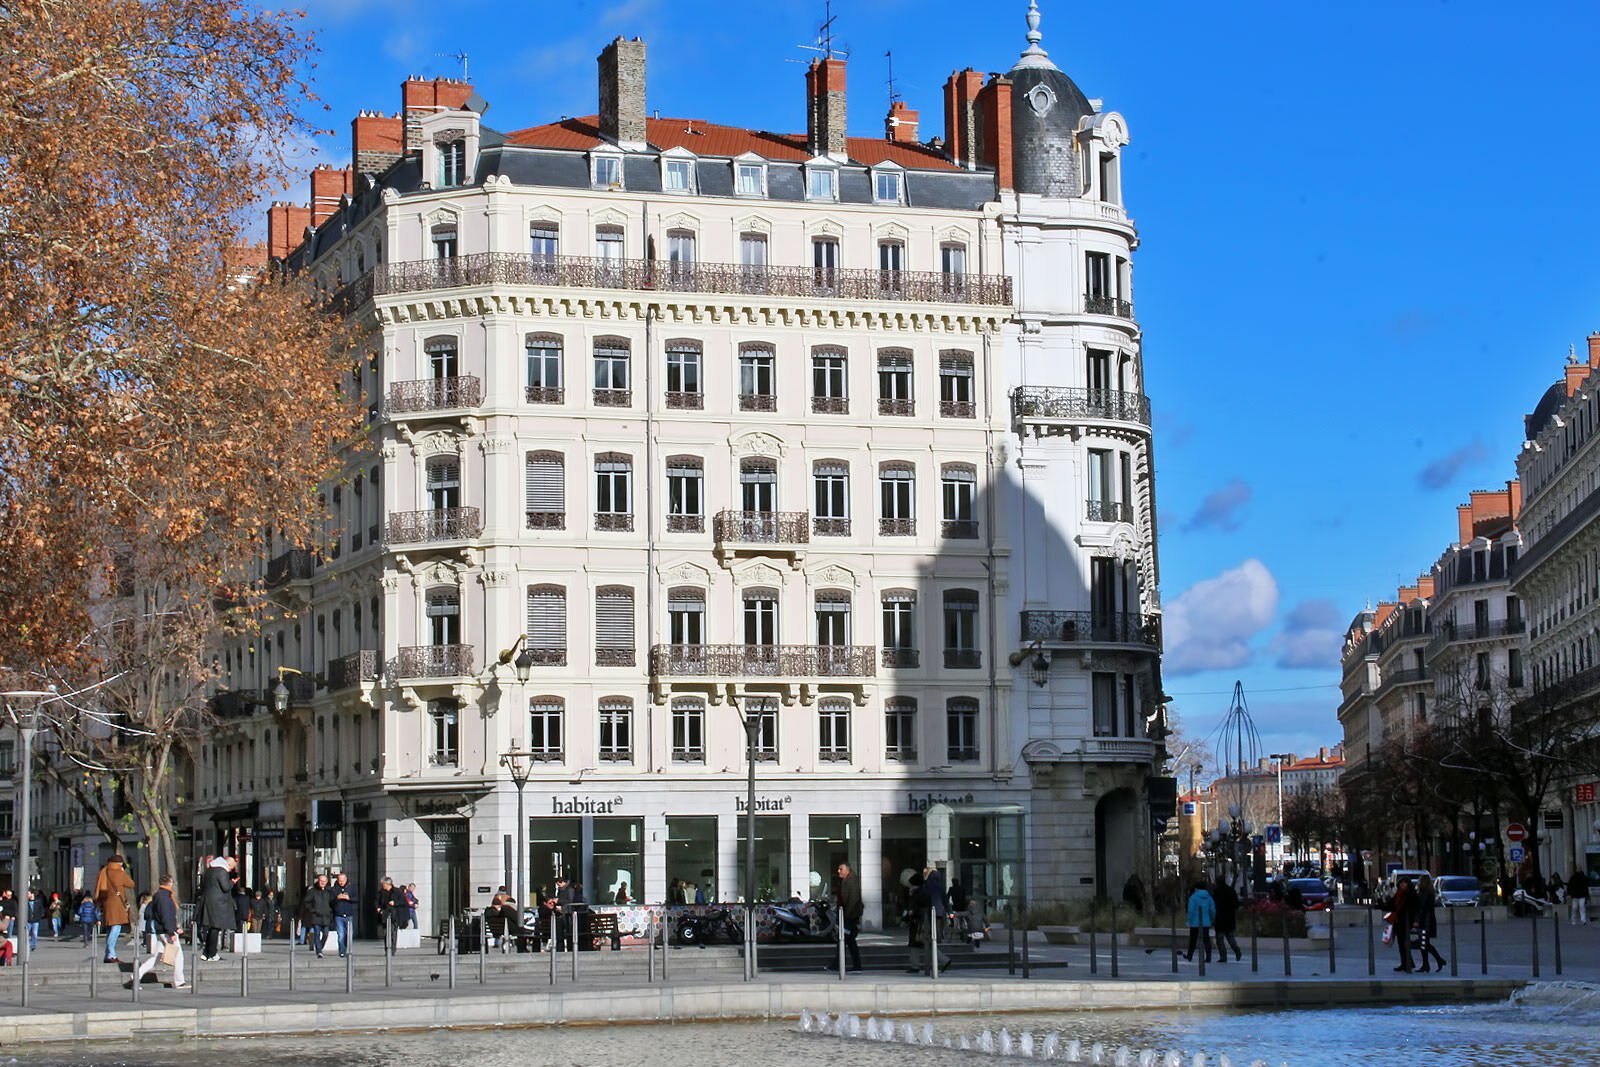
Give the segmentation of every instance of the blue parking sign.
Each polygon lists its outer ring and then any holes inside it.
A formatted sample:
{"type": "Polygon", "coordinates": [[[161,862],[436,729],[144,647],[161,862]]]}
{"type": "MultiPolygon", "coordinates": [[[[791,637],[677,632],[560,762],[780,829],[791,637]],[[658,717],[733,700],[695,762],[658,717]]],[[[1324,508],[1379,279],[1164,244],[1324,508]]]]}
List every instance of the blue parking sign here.
{"type": "Polygon", "coordinates": [[[1273,824],[1269,824],[1264,829],[1267,842],[1273,844],[1280,844],[1282,840],[1282,833],[1281,826],[1273,824]]]}
{"type": "Polygon", "coordinates": [[[1519,863],[1524,861],[1525,857],[1525,850],[1521,847],[1514,846],[1508,849],[1508,861],[1514,863],[1519,863]]]}

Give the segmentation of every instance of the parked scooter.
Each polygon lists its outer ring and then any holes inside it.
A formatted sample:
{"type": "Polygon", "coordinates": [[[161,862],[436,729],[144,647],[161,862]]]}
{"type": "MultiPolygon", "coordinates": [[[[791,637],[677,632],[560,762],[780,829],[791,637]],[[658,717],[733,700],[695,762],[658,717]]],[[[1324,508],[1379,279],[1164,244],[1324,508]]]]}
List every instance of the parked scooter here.
{"type": "Polygon", "coordinates": [[[730,911],[724,908],[716,908],[699,915],[684,916],[679,922],[675,931],[676,937],[681,943],[691,945],[697,944],[703,947],[720,935],[730,944],[739,944],[743,939],[743,932],[730,911]]]}
{"type": "Polygon", "coordinates": [[[769,913],[772,921],[775,940],[818,941],[833,941],[836,936],[834,917],[827,901],[823,900],[808,902],[793,899],[787,902],[772,906],[769,913]]]}

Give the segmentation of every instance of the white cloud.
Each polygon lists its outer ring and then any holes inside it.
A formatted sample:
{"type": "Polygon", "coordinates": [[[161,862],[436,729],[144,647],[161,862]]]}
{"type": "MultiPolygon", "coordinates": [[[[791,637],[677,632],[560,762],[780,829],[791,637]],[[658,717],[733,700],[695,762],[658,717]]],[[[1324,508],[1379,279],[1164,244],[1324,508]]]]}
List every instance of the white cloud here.
{"type": "Polygon", "coordinates": [[[1278,604],[1278,583],[1265,565],[1252,558],[1216,576],[1196,583],[1168,603],[1164,612],[1165,649],[1162,668],[1171,674],[1240,667],[1253,660],[1251,640],[1272,624],[1278,604]]]}

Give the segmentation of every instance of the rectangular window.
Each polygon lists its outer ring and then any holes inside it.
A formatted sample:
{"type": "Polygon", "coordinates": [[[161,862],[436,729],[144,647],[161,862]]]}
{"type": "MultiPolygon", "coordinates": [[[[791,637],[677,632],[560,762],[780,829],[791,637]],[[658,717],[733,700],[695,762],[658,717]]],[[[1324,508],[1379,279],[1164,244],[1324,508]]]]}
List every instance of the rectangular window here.
{"type": "Polygon", "coordinates": [[[913,592],[906,590],[886,592],[882,600],[882,660],[885,667],[900,667],[911,668],[919,666],[920,659],[916,644],[916,598],[913,592]]]}
{"type": "Polygon", "coordinates": [[[845,354],[841,351],[832,349],[815,350],[812,359],[813,383],[812,410],[816,412],[841,414],[848,413],[847,380],[847,362],[845,354]]]}
{"type": "Polygon", "coordinates": [[[824,167],[810,167],[808,171],[808,199],[831,201],[836,199],[836,173],[832,168],[824,167]]]}
{"type": "Polygon", "coordinates": [[[623,184],[622,173],[622,160],[616,157],[608,156],[593,156],[593,187],[599,189],[621,189],[623,184]]]}
{"type": "Polygon", "coordinates": [[[978,703],[970,698],[952,698],[947,703],[947,760],[951,763],[976,762],[979,758],[978,733],[978,703]]]}
{"type": "Polygon", "coordinates": [[[705,609],[704,594],[698,590],[672,590],[668,596],[669,641],[673,646],[698,646],[704,644],[705,630],[705,609]]]}
{"type": "Polygon", "coordinates": [[[688,193],[693,191],[693,162],[686,160],[669,160],[664,163],[663,186],[664,191],[676,193],[688,193]]]}
{"type": "Polygon", "coordinates": [[[975,669],[981,667],[981,654],[978,644],[978,593],[968,590],[952,590],[944,594],[944,653],[945,667],[955,669],[975,669]]]}
{"type": "Polygon", "coordinates": [[[666,280],[669,287],[694,291],[696,286],[697,239],[693,231],[675,230],[667,234],[667,251],[666,280]]]}
{"type": "Polygon", "coordinates": [[[1475,655],[1474,684],[1477,690],[1487,690],[1490,686],[1490,658],[1488,653],[1480,652],[1475,655]]]}
{"type": "Polygon", "coordinates": [[[1123,737],[1138,738],[1143,735],[1141,720],[1141,702],[1139,698],[1139,688],[1136,676],[1126,673],[1123,677],[1123,737]]]}
{"type": "Polygon", "coordinates": [[[746,592],[743,603],[743,615],[744,645],[769,647],[777,644],[777,601],[775,595],[764,591],[754,590],[746,592]]]}
{"type": "Polygon", "coordinates": [[[912,536],[916,533],[914,503],[915,474],[910,464],[887,464],[880,469],[880,534],[887,536],[912,536]]]}
{"type": "Polygon", "coordinates": [[[634,593],[630,587],[603,587],[596,591],[595,608],[595,630],[596,652],[595,661],[597,666],[633,666],[635,662],[634,614],[634,593]]]}
{"type": "Polygon", "coordinates": [[[596,478],[595,523],[597,530],[625,531],[632,529],[631,486],[631,461],[624,457],[608,456],[597,460],[595,467],[596,478]]]}
{"type": "Polygon", "coordinates": [[[424,347],[428,359],[430,376],[435,380],[458,377],[459,372],[458,351],[455,339],[439,339],[427,341],[424,347]]]}
{"type": "Polygon", "coordinates": [[[771,349],[749,348],[740,351],[740,409],[744,411],[775,411],[775,358],[771,349]]]}
{"type": "Polygon", "coordinates": [[[559,453],[539,452],[527,455],[525,467],[525,481],[527,524],[528,529],[565,529],[565,484],[564,459],[559,453]]]}
{"type": "Polygon", "coordinates": [[[452,700],[435,700],[428,703],[431,738],[429,761],[434,766],[457,766],[459,761],[459,716],[457,704],[452,700]]]}
{"type": "Polygon", "coordinates": [[[1107,253],[1086,252],[1086,295],[1090,302],[1090,312],[1097,311],[1096,302],[1106,302],[1115,295],[1114,282],[1111,266],[1111,258],[1107,253]]]}
{"type": "Polygon", "coordinates": [[[671,532],[704,532],[703,488],[703,469],[699,459],[692,457],[674,457],[668,460],[667,471],[668,516],[667,529],[671,532]]]}
{"type": "Polygon", "coordinates": [[[673,409],[701,409],[703,405],[701,373],[701,353],[698,347],[679,342],[669,342],[666,353],[667,362],[666,385],[666,407],[673,409]]]}
{"type": "Polygon", "coordinates": [[[736,179],[736,195],[762,197],[765,193],[765,165],[757,163],[739,163],[735,165],[736,179]]]}
{"type": "Polygon", "coordinates": [[[972,358],[964,354],[947,353],[940,357],[940,416],[954,418],[975,418],[973,367],[972,358]]]}
{"type": "Polygon", "coordinates": [[[632,703],[624,700],[602,700],[599,705],[599,759],[604,762],[631,762],[632,758],[632,703]]]}
{"type": "Polygon", "coordinates": [[[559,404],[564,402],[564,393],[562,369],[562,342],[560,338],[552,335],[534,335],[526,341],[526,362],[527,372],[526,401],[531,404],[559,404]]]}
{"type": "Polygon", "coordinates": [[[1098,393],[1113,389],[1111,372],[1112,352],[1090,348],[1086,350],[1085,362],[1087,385],[1091,392],[1091,404],[1095,403],[1098,393]]]}
{"type": "Polygon", "coordinates": [[[466,145],[464,140],[457,139],[437,145],[440,165],[440,188],[462,185],[465,180],[466,145]]]}
{"type": "Polygon", "coordinates": [[[612,226],[597,227],[595,237],[597,261],[594,268],[594,284],[601,286],[623,287],[626,279],[625,246],[624,234],[620,227],[612,226]]]}
{"type": "Polygon", "coordinates": [[[874,174],[874,200],[881,203],[899,203],[901,198],[901,176],[898,172],[888,171],[879,171],[874,174]]]}
{"type": "Polygon", "coordinates": [[[885,705],[885,756],[887,760],[906,763],[916,762],[917,756],[916,703],[909,698],[890,699],[885,705]]]}
{"type": "Polygon", "coordinates": [[[528,748],[534,762],[559,762],[563,761],[564,707],[561,701],[545,698],[534,698],[529,705],[529,739],[528,748]]]}
{"type": "Polygon", "coordinates": [[[704,729],[704,706],[699,700],[675,702],[672,707],[672,762],[704,764],[705,760],[704,729]]]}
{"type": "Polygon", "coordinates": [[[818,592],[815,603],[816,643],[820,646],[848,646],[850,642],[850,602],[846,597],[831,595],[828,591],[818,592]]]}
{"type": "Polygon", "coordinates": [[[897,241],[879,242],[879,282],[880,290],[887,293],[897,293],[904,289],[904,268],[905,248],[903,244],[897,241]]]}
{"type": "Polygon", "coordinates": [[[835,293],[839,285],[839,243],[834,237],[813,238],[812,245],[813,250],[814,284],[818,295],[829,295],[835,293]]]}
{"type": "Polygon", "coordinates": [[[915,414],[912,386],[913,361],[909,353],[894,352],[879,354],[878,377],[879,392],[878,407],[879,414],[910,416],[915,414]]]}
{"type": "Polygon", "coordinates": [[[1520,649],[1512,648],[1508,650],[1508,685],[1513,688],[1522,688],[1524,684],[1522,653],[1520,649]]]}
{"type": "Polygon", "coordinates": [[[941,248],[941,286],[946,297],[957,300],[964,300],[966,291],[966,246],[959,244],[943,244],[941,248]]]}
{"type": "Polygon", "coordinates": [[[535,665],[560,666],[566,664],[566,591],[558,586],[535,586],[528,592],[526,628],[527,636],[526,649],[535,665]]]}
{"type": "Polygon", "coordinates": [[[553,223],[537,223],[530,224],[530,254],[535,267],[549,267],[554,265],[559,253],[559,234],[557,226],[553,223]]]}
{"type": "Polygon", "coordinates": [[[819,760],[823,762],[850,762],[850,705],[848,701],[824,701],[818,707],[819,736],[819,760]]]}
{"type": "Polygon", "coordinates": [[[1092,699],[1094,734],[1098,737],[1110,737],[1116,735],[1117,714],[1117,675],[1107,672],[1094,672],[1092,676],[1092,699]]]}
{"type": "Polygon", "coordinates": [[[850,532],[850,521],[848,505],[849,489],[849,475],[848,466],[840,461],[818,462],[814,469],[814,497],[813,532],[825,536],[847,536],[850,532]]]}
{"type": "Polygon", "coordinates": [[[978,537],[978,526],[974,511],[975,484],[976,476],[974,468],[963,464],[948,464],[941,470],[942,536],[953,539],[974,539],[978,537]]]}
{"type": "Polygon", "coordinates": [[[594,402],[596,406],[617,407],[631,406],[631,363],[629,351],[625,346],[601,342],[596,344],[594,356],[594,402]]]}
{"type": "Polygon", "coordinates": [[[458,461],[453,458],[441,458],[430,460],[426,470],[427,492],[430,508],[436,511],[449,510],[460,506],[460,490],[461,484],[458,461]]]}
{"type": "Polygon", "coordinates": [[[457,231],[453,224],[434,226],[431,232],[431,236],[434,249],[434,259],[439,260],[447,260],[455,258],[458,254],[457,231]]]}

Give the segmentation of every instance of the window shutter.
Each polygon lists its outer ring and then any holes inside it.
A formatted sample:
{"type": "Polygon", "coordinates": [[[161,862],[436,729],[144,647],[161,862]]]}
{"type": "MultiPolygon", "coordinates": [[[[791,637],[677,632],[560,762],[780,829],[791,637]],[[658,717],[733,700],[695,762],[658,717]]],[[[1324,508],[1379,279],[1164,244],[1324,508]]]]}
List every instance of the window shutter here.
{"type": "Polygon", "coordinates": [[[440,459],[429,463],[427,470],[428,484],[430,488],[438,489],[447,488],[458,488],[460,484],[459,461],[447,459],[440,459]]]}
{"type": "Polygon", "coordinates": [[[537,650],[565,649],[566,644],[566,611],[565,590],[558,587],[536,587],[528,594],[527,619],[528,647],[537,650]]]}
{"type": "Polygon", "coordinates": [[[631,589],[610,588],[598,590],[596,597],[596,645],[598,649],[632,651],[634,646],[634,595],[631,589]]]}
{"type": "Polygon", "coordinates": [[[555,453],[532,453],[526,459],[526,488],[527,510],[537,512],[564,512],[564,465],[562,457],[555,453]]]}

